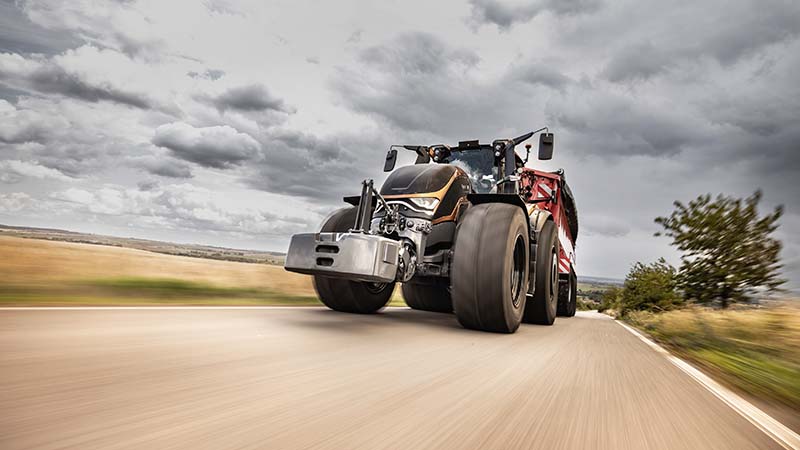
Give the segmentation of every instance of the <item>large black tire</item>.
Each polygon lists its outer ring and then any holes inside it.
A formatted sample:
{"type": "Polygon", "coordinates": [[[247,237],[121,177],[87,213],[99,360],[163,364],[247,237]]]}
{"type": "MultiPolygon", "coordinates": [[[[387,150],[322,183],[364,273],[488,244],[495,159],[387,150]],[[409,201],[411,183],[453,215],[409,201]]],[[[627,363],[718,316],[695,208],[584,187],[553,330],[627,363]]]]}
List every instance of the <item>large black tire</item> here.
{"type": "Polygon", "coordinates": [[[453,311],[453,307],[448,285],[440,280],[434,279],[421,281],[412,280],[412,282],[402,284],[402,291],[406,304],[412,309],[425,311],[449,313],[453,311]]]}
{"type": "Polygon", "coordinates": [[[512,333],[518,329],[525,306],[529,259],[529,239],[527,218],[522,209],[516,206],[502,203],[489,203],[472,206],[468,209],[457,227],[451,271],[451,292],[454,311],[459,322],[466,328],[505,333],[512,333]]]}
{"type": "MultiPolygon", "coordinates": [[[[377,312],[388,303],[394,290],[395,283],[372,283],[347,280],[321,276],[313,276],[313,285],[322,303],[332,310],[351,313],[369,314],[377,312]]],[[[356,208],[350,207],[340,209],[331,215],[322,226],[321,232],[345,232],[354,226],[356,215],[356,208]]]]}
{"type": "Polygon", "coordinates": [[[536,265],[536,274],[534,294],[529,300],[524,313],[523,321],[527,323],[534,323],[548,325],[552,325],[557,314],[558,292],[558,262],[559,246],[556,225],[551,221],[547,221],[539,233],[538,238],[536,265]]]}
{"type": "Polygon", "coordinates": [[[558,305],[557,316],[572,317],[576,314],[577,300],[577,279],[572,270],[570,272],[567,278],[567,282],[559,284],[558,305]]]}

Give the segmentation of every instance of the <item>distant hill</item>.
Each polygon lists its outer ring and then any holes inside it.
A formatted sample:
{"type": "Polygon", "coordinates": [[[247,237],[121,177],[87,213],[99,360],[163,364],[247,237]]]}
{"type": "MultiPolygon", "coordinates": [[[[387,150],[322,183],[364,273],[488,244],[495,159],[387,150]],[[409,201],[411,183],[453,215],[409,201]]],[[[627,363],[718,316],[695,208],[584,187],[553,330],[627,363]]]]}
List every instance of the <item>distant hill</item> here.
{"type": "Polygon", "coordinates": [[[587,276],[578,276],[579,283],[583,283],[597,285],[611,285],[620,286],[624,284],[624,280],[620,279],[612,278],[597,277],[587,276]]]}
{"type": "Polygon", "coordinates": [[[285,253],[275,252],[238,249],[192,244],[181,244],[143,239],[116,237],[56,229],[12,226],[0,224],[0,236],[7,236],[100,245],[130,248],[165,254],[211,259],[263,264],[284,265],[285,253]]]}

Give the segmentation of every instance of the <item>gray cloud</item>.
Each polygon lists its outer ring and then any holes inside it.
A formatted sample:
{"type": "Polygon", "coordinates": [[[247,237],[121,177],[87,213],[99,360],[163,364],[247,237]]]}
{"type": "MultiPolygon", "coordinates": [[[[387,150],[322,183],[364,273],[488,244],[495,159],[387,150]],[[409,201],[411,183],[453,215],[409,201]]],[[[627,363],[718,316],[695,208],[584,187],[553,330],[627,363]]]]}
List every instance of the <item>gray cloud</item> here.
{"type": "Polygon", "coordinates": [[[161,155],[146,155],[144,156],[135,158],[131,160],[131,165],[142,169],[151,174],[169,178],[191,178],[193,175],[190,166],[185,162],[169,157],[161,155]]]}
{"type": "MultiPolygon", "coordinates": [[[[87,110],[82,102],[70,102],[66,106],[62,99],[47,99],[25,96],[15,105],[0,99],[0,159],[19,160],[36,164],[73,177],[82,177],[89,174],[96,174],[109,167],[125,163],[118,157],[122,155],[130,157],[149,152],[148,148],[141,148],[126,137],[117,134],[118,130],[105,128],[98,125],[90,118],[93,104],[87,110]],[[75,116],[75,104],[79,115],[75,116]]],[[[130,111],[127,107],[116,106],[126,111],[130,111]]]]}
{"type": "Polygon", "coordinates": [[[221,169],[226,168],[240,164],[257,156],[260,150],[260,144],[248,134],[239,132],[230,126],[219,126],[196,128],[185,123],[177,122],[159,126],[155,131],[152,142],[156,146],[167,148],[178,158],[193,162],[205,167],[221,169]]]}
{"type": "Polygon", "coordinates": [[[595,12],[601,5],[600,0],[547,0],[530,2],[525,4],[509,5],[503,2],[495,0],[470,0],[471,8],[471,20],[477,24],[491,23],[502,29],[506,29],[517,23],[526,23],[542,12],[547,11],[557,15],[570,15],[595,12]]]}
{"type": "Polygon", "coordinates": [[[664,157],[677,154],[691,146],[696,146],[708,141],[711,136],[694,121],[692,116],[685,111],[664,109],[623,93],[614,94],[590,87],[574,90],[563,96],[553,97],[548,103],[546,111],[550,122],[557,127],[574,135],[574,149],[588,154],[593,152],[599,143],[603,146],[605,154],[609,156],[630,155],[646,155],[664,157]]]}
{"type": "Polygon", "coordinates": [[[369,66],[405,75],[423,75],[439,74],[455,66],[466,69],[477,64],[480,58],[474,52],[464,48],[453,48],[444,43],[441,39],[431,34],[423,32],[411,32],[401,34],[387,44],[370,47],[362,51],[358,58],[369,66]]]}
{"type": "Polygon", "coordinates": [[[32,88],[40,92],[58,94],[91,102],[106,100],[139,108],[147,108],[151,106],[144,95],[125,91],[112,86],[108,83],[92,84],[83,79],[77,74],[68,72],[57,66],[52,65],[41,68],[33,72],[28,79],[32,88]]]}
{"type": "Polygon", "coordinates": [[[214,105],[219,109],[224,111],[229,109],[246,112],[254,112],[273,111],[283,113],[292,113],[296,111],[287,105],[280,99],[272,95],[263,85],[257,84],[231,88],[211,100],[214,105]]]}
{"type": "Polygon", "coordinates": [[[627,236],[630,232],[630,225],[624,222],[621,218],[614,216],[608,216],[599,214],[589,216],[585,215],[581,218],[581,223],[586,225],[583,226],[582,233],[587,236],[604,236],[617,238],[627,236]]]}
{"type": "MultiPolygon", "coordinates": [[[[213,200],[211,191],[185,184],[160,185],[145,183],[135,188],[127,188],[116,185],[105,185],[92,191],[79,188],[70,188],[52,193],[48,202],[54,211],[70,211],[103,216],[111,220],[135,220],[143,227],[161,227],[183,231],[210,231],[235,234],[268,235],[281,235],[300,229],[309,229],[310,225],[307,219],[286,215],[282,215],[261,209],[234,209],[213,200]]],[[[11,207],[28,200],[17,196],[6,200],[11,207]]],[[[4,199],[0,196],[0,209],[4,199]]]]}
{"type": "Polygon", "coordinates": [[[166,46],[165,41],[153,35],[150,26],[152,22],[135,2],[124,0],[115,2],[107,8],[82,8],[57,0],[28,0],[18,3],[25,15],[35,24],[51,33],[63,33],[80,36],[81,40],[103,48],[110,48],[143,60],[157,60],[166,46]]]}
{"type": "Polygon", "coordinates": [[[223,77],[226,73],[222,70],[216,69],[208,69],[201,73],[195,71],[191,71],[187,72],[187,76],[197,79],[206,79],[214,81],[218,80],[223,77]]]}
{"type": "Polygon", "coordinates": [[[641,80],[646,80],[665,71],[676,63],[675,56],[664,52],[662,48],[656,48],[651,42],[643,42],[634,44],[623,48],[612,56],[602,73],[605,78],[613,82],[617,82],[641,80]]]}
{"type": "Polygon", "coordinates": [[[382,176],[382,164],[388,144],[372,134],[332,136],[322,139],[307,133],[287,131],[274,131],[262,144],[268,151],[268,160],[251,166],[243,180],[247,185],[260,190],[279,193],[306,198],[317,204],[330,202],[339,203],[343,195],[356,195],[360,188],[360,181],[366,178],[378,178],[382,176]]]}
{"type": "Polygon", "coordinates": [[[357,55],[361,65],[356,67],[339,67],[331,83],[342,102],[353,110],[370,115],[393,127],[411,131],[423,131],[430,135],[446,136],[470,134],[474,136],[477,124],[486,124],[487,115],[500,122],[506,117],[501,102],[512,94],[509,90],[503,91],[498,83],[483,84],[469,75],[477,71],[480,58],[470,50],[448,45],[439,38],[428,33],[403,33],[386,43],[366,48],[357,55]]]}
{"type": "Polygon", "coordinates": [[[565,87],[574,82],[571,78],[565,75],[544,61],[529,63],[523,67],[514,70],[512,76],[515,80],[534,85],[538,85],[562,91],[565,87]]]}
{"type": "Polygon", "coordinates": [[[778,0],[764,1],[740,0],[735,2],[723,1],[717,5],[720,9],[721,20],[713,27],[705,31],[705,37],[686,47],[691,54],[702,54],[709,53],[723,64],[731,64],[758,51],[765,46],[793,39],[800,35],[800,6],[799,2],[778,0]]]}
{"type": "Polygon", "coordinates": [[[74,48],[80,45],[82,40],[70,33],[65,31],[50,30],[33,23],[13,1],[8,0],[0,3],[0,52],[8,52],[24,54],[32,53],[49,54],[56,54],[70,48],[74,48]]]}
{"type": "Polygon", "coordinates": [[[17,160],[0,161],[0,182],[7,183],[16,183],[26,178],[33,178],[43,180],[49,179],[59,181],[71,181],[72,179],[57,170],[42,166],[34,162],[21,161],[17,160]]]}
{"type": "Polygon", "coordinates": [[[641,2],[619,4],[613,15],[584,23],[565,31],[564,39],[572,45],[584,48],[596,42],[597,50],[610,55],[602,74],[606,79],[616,82],[626,82],[647,80],[676,68],[711,60],[725,66],[730,66],[748,58],[761,55],[771,46],[791,42],[800,35],[800,4],[792,1],[716,0],[696,3],[689,8],[678,10],[667,4],[657,5],[641,2]]]}
{"type": "Polygon", "coordinates": [[[357,44],[361,42],[363,34],[363,30],[359,29],[357,30],[356,30],[352,33],[350,35],[346,41],[347,44],[357,44]]]}
{"type": "Polygon", "coordinates": [[[144,180],[146,181],[141,181],[137,183],[137,187],[142,191],[152,191],[158,188],[159,187],[159,183],[157,181],[153,180],[144,180]]]}
{"type": "Polygon", "coordinates": [[[90,102],[109,101],[138,108],[146,109],[151,107],[150,102],[145,95],[128,91],[112,85],[108,82],[94,83],[85,79],[78,73],[70,72],[51,60],[43,59],[22,59],[18,54],[0,54],[0,83],[16,88],[46,94],[55,94],[90,102]]]}
{"type": "Polygon", "coordinates": [[[74,177],[82,176],[104,170],[117,158],[122,155],[121,147],[117,145],[119,141],[112,141],[104,143],[67,142],[61,143],[50,143],[36,149],[33,153],[42,165],[59,171],[74,177]]]}
{"type": "Polygon", "coordinates": [[[45,141],[48,134],[49,127],[67,125],[63,122],[59,123],[47,120],[47,117],[37,111],[18,109],[12,104],[4,100],[0,100],[0,143],[11,144],[17,144],[33,142],[41,143],[45,141]]]}

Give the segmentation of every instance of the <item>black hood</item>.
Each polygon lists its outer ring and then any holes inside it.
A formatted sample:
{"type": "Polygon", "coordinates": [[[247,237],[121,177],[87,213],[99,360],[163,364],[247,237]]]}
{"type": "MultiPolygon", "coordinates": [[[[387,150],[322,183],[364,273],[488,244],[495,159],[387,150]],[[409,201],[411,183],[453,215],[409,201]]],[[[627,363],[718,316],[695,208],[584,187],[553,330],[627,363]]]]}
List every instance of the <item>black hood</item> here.
{"type": "Polygon", "coordinates": [[[458,169],[454,166],[443,164],[417,164],[398,168],[386,179],[379,193],[385,196],[397,195],[418,194],[434,192],[442,190],[458,169]]]}

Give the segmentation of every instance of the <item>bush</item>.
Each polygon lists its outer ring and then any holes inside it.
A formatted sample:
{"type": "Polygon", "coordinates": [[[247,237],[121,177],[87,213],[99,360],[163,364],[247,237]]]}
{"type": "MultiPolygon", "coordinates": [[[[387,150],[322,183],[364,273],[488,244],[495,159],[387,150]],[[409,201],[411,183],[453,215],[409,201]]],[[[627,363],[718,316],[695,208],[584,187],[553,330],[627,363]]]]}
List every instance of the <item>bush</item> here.
{"type": "Polygon", "coordinates": [[[609,288],[602,294],[599,308],[598,309],[599,312],[614,311],[618,310],[621,297],[622,297],[622,289],[615,286],[609,288]]]}
{"type": "Polygon", "coordinates": [[[614,316],[623,316],[632,311],[647,311],[658,312],[671,310],[683,306],[685,302],[676,290],[676,269],[661,259],[648,265],[638,262],[633,267],[626,277],[623,287],[611,287],[603,293],[598,311],[608,313],[614,316]]]}
{"type": "Polygon", "coordinates": [[[583,298],[579,297],[577,300],[577,310],[582,311],[590,311],[599,309],[600,303],[587,298],[583,298]]]}
{"type": "Polygon", "coordinates": [[[685,302],[676,290],[676,270],[662,258],[656,262],[646,265],[640,262],[636,263],[626,277],[618,308],[620,315],[624,315],[630,311],[648,311],[659,312],[671,310],[683,306],[685,302]]]}

